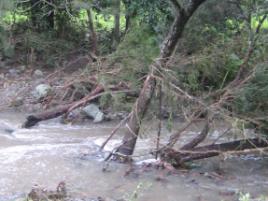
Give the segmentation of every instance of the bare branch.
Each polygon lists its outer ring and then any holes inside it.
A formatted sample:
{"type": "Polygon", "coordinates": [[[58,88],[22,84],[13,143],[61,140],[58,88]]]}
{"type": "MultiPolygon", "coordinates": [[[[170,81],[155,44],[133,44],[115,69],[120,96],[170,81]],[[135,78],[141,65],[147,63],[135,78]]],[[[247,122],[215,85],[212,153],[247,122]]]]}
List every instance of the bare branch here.
{"type": "Polygon", "coordinates": [[[199,135],[198,135],[188,143],[184,145],[181,149],[183,150],[187,150],[191,149],[195,147],[203,141],[204,141],[208,134],[210,126],[210,120],[207,120],[207,121],[203,129],[199,135]]]}
{"type": "Polygon", "coordinates": [[[100,148],[100,151],[102,151],[106,145],[116,133],[129,118],[131,114],[131,113],[121,121],[114,129],[110,134],[108,138],[104,141],[100,148]]]}
{"type": "Polygon", "coordinates": [[[190,121],[175,133],[171,135],[167,144],[167,145],[163,148],[168,147],[170,148],[174,146],[179,139],[182,133],[188,129],[191,125],[197,121],[200,114],[200,112],[196,113],[198,114],[193,114],[193,116],[192,116],[190,121]]]}

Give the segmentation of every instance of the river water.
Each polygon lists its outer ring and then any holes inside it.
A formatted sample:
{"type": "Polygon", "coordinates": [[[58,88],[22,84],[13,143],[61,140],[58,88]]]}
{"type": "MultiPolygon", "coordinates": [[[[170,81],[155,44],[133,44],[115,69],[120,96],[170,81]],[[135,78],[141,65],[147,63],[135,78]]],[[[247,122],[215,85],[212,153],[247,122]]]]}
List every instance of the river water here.
{"type": "MultiPolygon", "coordinates": [[[[128,174],[130,166],[116,163],[104,163],[102,155],[96,154],[100,145],[107,137],[117,122],[106,122],[101,124],[73,125],[61,125],[58,120],[46,121],[31,129],[21,129],[20,126],[24,119],[24,114],[9,112],[0,112],[0,201],[8,201],[27,194],[35,183],[53,189],[54,189],[61,180],[66,182],[69,194],[75,195],[79,197],[96,197],[101,196],[107,198],[146,201],[209,201],[238,200],[239,193],[249,192],[252,197],[268,196],[268,159],[254,156],[234,157],[225,159],[221,157],[195,162],[195,168],[191,170],[179,170],[171,174],[166,170],[160,170],[137,167],[134,172],[128,174]],[[4,131],[4,128],[12,128],[16,131],[12,133],[4,131]]],[[[150,133],[156,132],[148,126],[144,131],[145,135],[138,142],[136,155],[142,155],[146,150],[153,148],[154,144],[150,137],[150,133]]],[[[122,128],[105,149],[110,150],[119,143],[124,130],[122,128]]],[[[140,163],[144,158],[153,158],[149,155],[136,158],[136,163],[140,163]]],[[[195,133],[193,129],[187,136],[191,137],[195,133]]],[[[210,138],[216,138],[218,133],[213,133],[210,138]]],[[[165,136],[169,131],[164,130],[165,136]]]]}

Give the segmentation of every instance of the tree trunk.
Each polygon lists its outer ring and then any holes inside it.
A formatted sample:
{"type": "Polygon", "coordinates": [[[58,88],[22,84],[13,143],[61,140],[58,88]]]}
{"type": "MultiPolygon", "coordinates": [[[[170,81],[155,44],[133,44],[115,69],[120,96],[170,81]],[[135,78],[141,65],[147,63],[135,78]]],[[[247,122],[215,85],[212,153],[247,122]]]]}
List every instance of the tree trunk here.
{"type": "MultiPolygon", "coordinates": [[[[50,29],[54,29],[55,24],[54,21],[54,16],[55,14],[54,9],[52,6],[51,9],[48,13],[47,19],[48,25],[50,29]]],[[[50,3],[52,3],[52,0],[49,0],[50,3]]]]}
{"type": "Polygon", "coordinates": [[[54,11],[50,11],[49,15],[47,16],[47,20],[49,28],[50,29],[52,29],[50,30],[54,29],[54,11]]]}
{"type": "Polygon", "coordinates": [[[30,19],[33,26],[34,27],[36,28],[37,27],[37,23],[36,10],[34,7],[36,7],[38,3],[38,0],[31,0],[30,3],[31,8],[30,11],[30,19]]]}
{"type": "Polygon", "coordinates": [[[114,24],[113,41],[113,49],[117,49],[116,48],[118,45],[120,41],[120,5],[121,1],[119,0],[114,0],[114,24]]]}
{"type": "MultiPolygon", "coordinates": [[[[132,110],[132,113],[130,118],[126,125],[128,129],[124,135],[122,143],[116,151],[121,155],[126,155],[128,156],[133,154],[140,128],[141,122],[146,113],[154,92],[156,84],[156,77],[155,79],[153,69],[147,77],[144,83],[143,87],[137,100],[132,110]]],[[[168,34],[161,47],[160,54],[157,60],[151,65],[152,69],[155,67],[164,67],[169,59],[169,58],[173,53],[178,41],[181,37],[183,31],[186,24],[191,17],[195,11],[202,3],[207,0],[192,0],[186,8],[182,9],[183,8],[178,8],[177,14],[172,25],[168,34]]]]}
{"type": "Polygon", "coordinates": [[[125,22],[126,20],[125,25],[125,33],[130,29],[131,23],[131,19],[135,16],[136,16],[137,11],[130,8],[131,6],[131,0],[124,0],[122,1],[125,7],[125,22]]]}
{"type": "Polygon", "coordinates": [[[97,44],[97,35],[95,31],[94,24],[93,20],[92,15],[91,9],[89,9],[87,10],[88,22],[89,32],[90,34],[89,39],[91,40],[89,40],[91,44],[90,47],[91,45],[91,50],[90,50],[92,54],[97,55],[98,51],[97,44]]]}
{"type": "Polygon", "coordinates": [[[149,74],[147,77],[142,90],[141,91],[139,96],[132,110],[132,114],[126,125],[128,130],[126,132],[123,139],[122,145],[118,148],[117,152],[124,155],[132,155],[134,150],[139,131],[141,123],[141,121],[146,113],[146,111],[150,102],[152,96],[154,92],[156,81],[152,74],[149,74]]]}

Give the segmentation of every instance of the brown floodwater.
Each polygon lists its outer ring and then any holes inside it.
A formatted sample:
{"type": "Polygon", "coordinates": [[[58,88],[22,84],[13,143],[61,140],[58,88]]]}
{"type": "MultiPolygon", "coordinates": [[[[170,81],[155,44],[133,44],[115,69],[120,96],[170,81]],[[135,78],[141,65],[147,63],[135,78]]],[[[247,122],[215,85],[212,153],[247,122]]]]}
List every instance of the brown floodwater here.
{"type": "MultiPolygon", "coordinates": [[[[225,158],[217,157],[195,162],[195,168],[187,171],[180,170],[172,174],[165,170],[150,169],[143,167],[137,167],[133,173],[126,174],[129,170],[129,165],[103,162],[103,156],[108,155],[98,153],[99,146],[107,137],[117,122],[106,122],[99,124],[73,125],[61,125],[58,120],[43,122],[31,129],[21,129],[20,126],[24,119],[24,114],[11,112],[0,112],[0,201],[8,201],[27,194],[35,183],[53,189],[54,189],[60,181],[65,181],[70,194],[76,195],[80,197],[94,197],[101,196],[107,198],[146,201],[209,201],[238,200],[239,193],[249,192],[252,197],[268,196],[268,158],[251,155],[225,158]],[[12,134],[4,130],[8,128],[16,129],[12,134]]],[[[139,140],[135,154],[135,163],[139,164],[145,160],[154,158],[147,152],[154,148],[156,131],[154,123],[145,123],[142,136],[139,140]]],[[[110,141],[105,151],[112,150],[120,141],[124,128],[110,141]]],[[[187,141],[199,131],[198,125],[184,134],[181,142],[187,141]]],[[[210,140],[216,139],[220,134],[224,126],[218,128],[210,133],[210,140]]],[[[162,142],[166,141],[170,133],[167,129],[163,129],[162,142]]],[[[174,122],[174,127],[181,127],[180,122],[174,122]]]]}

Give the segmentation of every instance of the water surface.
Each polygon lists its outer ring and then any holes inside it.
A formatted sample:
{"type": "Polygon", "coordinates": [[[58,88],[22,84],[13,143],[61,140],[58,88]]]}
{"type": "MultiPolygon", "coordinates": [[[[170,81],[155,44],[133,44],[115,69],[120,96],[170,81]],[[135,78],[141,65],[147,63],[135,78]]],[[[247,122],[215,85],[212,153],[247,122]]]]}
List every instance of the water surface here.
{"type": "MultiPolygon", "coordinates": [[[[118,164],[114,163],[104,164],[102,155],[95,154],[98,150],[99,146],[107,137],[117,122],[106,122],[101,124],[73,125],[61,125],[58,120],[44,122],[31,129],[21,129],[20,126],[24,119],[24,114],[3,111],[0,115],[0,201],[14,200],[14,197],[28,193],[33,185],[37,184],[54,189],[60,181],[65,181],[71,194],[88,197],[95,197],[100,196],[115,199],[124,198],[131,199],[137,191],[139,201],[189,201],[202,200],[206,201],[237,200],[238,192],[250,192],[252,196],[268,195],[268,159],[254,156],[234,157],[226,159],[219,157],[201,161],[196,163],[197,168],[189,171],[178,171],[174,174],[170,174],[167,170],[159,170],[140,168],[129,174],[129,165],[118,164]],[[10,133],[3,128],[12,128],[16,132],[10,133]],[[102,171],[105,166],[106,172],[102,171]]],[[[143,155],[135,158],[137,163],[144,158],[153,158],[147,152],[155,146],[154,141],[155,129],[148,127],[154,124],[147,124],[143,130],[143,138],[138,141],[136,156],[143,155]]],[[[110,151],[119,143],[124,130],[122,128],[105,149],[110,151]]],[[[185,141],[196,134],[197,126],[181,140],[185,141]]],[[[169,133],[165,128],[162,140],[166,140],[169,133]]],[[[213,132],[210,139],[217,138],[220,132],[213,132]]]]}

